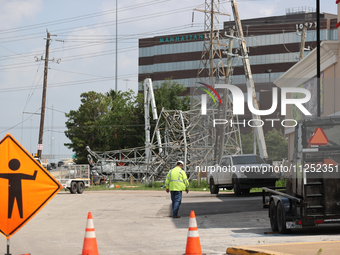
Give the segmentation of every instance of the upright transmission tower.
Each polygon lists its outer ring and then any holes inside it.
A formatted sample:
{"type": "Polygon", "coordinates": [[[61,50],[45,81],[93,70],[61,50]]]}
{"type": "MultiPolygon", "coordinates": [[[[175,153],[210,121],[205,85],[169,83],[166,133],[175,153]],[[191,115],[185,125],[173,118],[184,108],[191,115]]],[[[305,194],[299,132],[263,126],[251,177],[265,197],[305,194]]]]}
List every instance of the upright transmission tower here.
{"type": "Polygon", "coordinates": [[[220,15],[231,16],[225,12],[221,11],[221,5],[220,0],[206,0],[204,10],[198,8],[194,10],[204,12],[205,17],[204,20],[204,43],[202,55],[198,71],[196,84],[192,92],[192,101],[193,99],[192,109],[201,109],[201,121],[204,122],[203,128],[196,140],[201,142],[202,147],[207,148],[206,153],[210,154],[205,157],[206,160],[205,165],[217,164],[222,156],[228,154],[235,154],[242,153],[242,148],[241,144],[239,128],[237,124],[230,125],[230,123],[238,123],[237,116],[233,115],[232,110],[232,99],[229,93],[226,89],[214,91],[216,84],[229,84],[229,70],[225,66],[223,62],[223,55],[230,44],[227,41],[220,32],[220,15]],[[228,124],[212,126],[214,119],[223,119],[228,124]],[[212,147],[212,151],[207,149],[212,147]]]}
{"type": "Polygon", "coordinates": [[[212,85],[213,84],[218,83],[222,79],[224,83],[225,75],[225,69],[223,65],[222,53],[221,46],[227,47],[227,43],[223,43],[223,39],[220,33],[219,28],[219,15],[231,16],[228,14],[220,11],[220,0],[205,0],[205,9],[203,10],[197,8],[196,10],[204,13],[204,42],[202,55],[200,64],[198,72],[198,78],[200,82],[212,85]]]}

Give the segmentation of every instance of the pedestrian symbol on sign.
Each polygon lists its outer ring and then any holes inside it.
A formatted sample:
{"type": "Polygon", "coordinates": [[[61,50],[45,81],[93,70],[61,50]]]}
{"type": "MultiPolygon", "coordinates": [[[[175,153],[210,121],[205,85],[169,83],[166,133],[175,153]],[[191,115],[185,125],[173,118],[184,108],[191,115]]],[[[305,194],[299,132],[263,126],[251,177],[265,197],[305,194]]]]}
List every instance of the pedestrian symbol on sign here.
{"type": "MultiPolygon", "coordinates": [[[[15,199],[16,199],[19,212],[20,216],[20,218],[23,218],[22,193],[22,184],[23,184],[22,180],[36,180],[37,170],[35,170],[34,175],[21,174],[15,173],[0,173],[0,178],[8,179],[8,192],[9,196],[8,203],[8,218],[10,219],[12,215],[14,204],[15,199]]],[[[18,170],[20,167],[20,161],[16,159],[11,159],[8,165],[11,170],[14,171],[18,170]]]]}
{"type": "Polygon", "coordinates": [[[22,147],[9,133],[0,142],[0,232],[8,239],[24,225],[57,194],[62,187],[38,161],[31,156],[29,152],[22,147]]]}

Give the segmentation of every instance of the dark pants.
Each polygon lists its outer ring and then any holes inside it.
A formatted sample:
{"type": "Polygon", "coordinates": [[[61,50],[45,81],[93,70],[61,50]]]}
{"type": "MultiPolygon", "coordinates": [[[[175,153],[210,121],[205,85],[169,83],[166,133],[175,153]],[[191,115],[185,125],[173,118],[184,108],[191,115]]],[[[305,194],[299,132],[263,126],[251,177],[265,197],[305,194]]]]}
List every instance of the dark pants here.
{"type": "Polygon", "coordinates": [[[178,216],[178,211],[181,204],[182,196],[182,191],[171,191],[170,190],[172,203],[173,217],[178,216]]]}

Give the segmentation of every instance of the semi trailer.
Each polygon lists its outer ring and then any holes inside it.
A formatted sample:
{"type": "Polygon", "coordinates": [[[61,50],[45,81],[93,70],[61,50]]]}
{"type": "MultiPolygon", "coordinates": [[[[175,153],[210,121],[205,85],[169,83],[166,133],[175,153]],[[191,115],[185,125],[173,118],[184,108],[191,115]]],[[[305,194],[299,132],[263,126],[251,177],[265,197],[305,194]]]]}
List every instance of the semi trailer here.
{"type": "Polygon", "coordinates": [[[293,158],[289,163],[283,166],[278,170],[288,173],[285,189],[281,190],[263,187],[263,197],[264,207],[268,208],[268,215],[270,220],[271,230],[283,233],[288,233],[293,229],[332,223],[340,223],[340,171],[339,167],[340,157],[340,116],[334,116],[332,117],[312,118],[300,120],[295,127],[294,148],[293,158]]]}

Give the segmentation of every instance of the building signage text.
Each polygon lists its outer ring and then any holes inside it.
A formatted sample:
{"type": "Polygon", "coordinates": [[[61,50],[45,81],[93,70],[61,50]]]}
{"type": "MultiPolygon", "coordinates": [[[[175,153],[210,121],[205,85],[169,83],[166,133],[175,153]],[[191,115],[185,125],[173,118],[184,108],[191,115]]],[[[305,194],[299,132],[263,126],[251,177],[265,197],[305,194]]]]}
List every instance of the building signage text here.
{"type": "Polygon", "coordinates": [[[160,43],[177,42],[189,41],[190,40],[202,40],[204,39],[204,35],[202,34],[192,34],[190,35],[174,36],[168,37],[164,37],[160,38],[160,43]]]}

